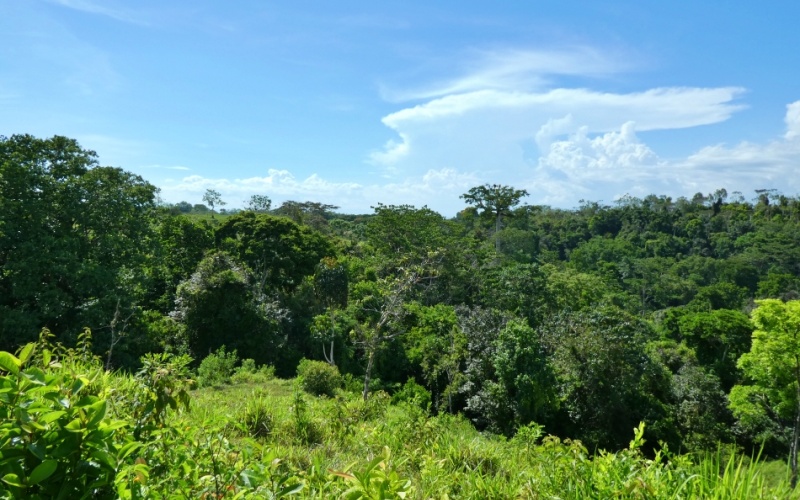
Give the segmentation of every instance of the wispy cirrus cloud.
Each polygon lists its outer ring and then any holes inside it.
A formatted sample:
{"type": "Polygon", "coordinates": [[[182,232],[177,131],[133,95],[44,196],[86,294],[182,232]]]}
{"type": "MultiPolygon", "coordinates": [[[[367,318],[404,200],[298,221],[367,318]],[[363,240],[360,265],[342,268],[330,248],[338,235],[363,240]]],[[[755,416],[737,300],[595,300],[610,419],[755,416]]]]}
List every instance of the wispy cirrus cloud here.
{"type": "Polygon", "coordinates": [[[620,62],[623,58],[616,54],[585,46],[577,46],[566,49],[519,49],[511,48],[474,50],[458,59],[464,60],[452,71],[460,74],[455,77],[439,78],[428,84],[401,88],[385,85],[381,88],[381,95],[389,101],[396,102],[431,99],[456,94],[461,94],[485,90],[512,91],[522,91],[540,89],[550,84],[553,77],[566,76],[601,77],[621,72],[631,68],[631,64],[620,62]]]}
{"type": "Polygon", "coordinates": [[[111,18],[115,20],[127,23],[147,26],[151,24],[146,16],[142,12],[125,7],[114,1],[105,1],[101,2],[90,0],[47,0],[53,3],[68,8],[88,13],[100,15],[111,18]]]}
{"type": "Polygon", "coordinates": [[[172,166],[168,166],[157,164],[151,165],[146,165],[139,168],[146,169],[156,169],[171,170],[186,171],[190,171],[191,169],[190,167],[179,165],[172,166]]]}

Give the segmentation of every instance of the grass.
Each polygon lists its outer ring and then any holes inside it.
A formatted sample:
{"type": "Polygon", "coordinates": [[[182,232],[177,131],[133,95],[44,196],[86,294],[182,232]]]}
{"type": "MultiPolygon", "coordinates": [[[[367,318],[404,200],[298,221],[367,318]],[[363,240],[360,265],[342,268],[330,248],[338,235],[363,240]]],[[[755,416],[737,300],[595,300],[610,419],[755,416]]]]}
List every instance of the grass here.
{"type": "Polygon", "coordinates": [[[368,404],[355,395],[340,393],[334,398],[312,396],[301,392],[295,381],[274,379],[258,385],[241,384],[194,391],[192,410],[183,417],[193,421],[227,422],[230,439],[234,448],[255,439],[305,484],[299,496],[313,498],[336,497],[352,490],[363,495],[350,498],[743,498],[800,498],[788,489],[785,463],[764,462],[722,452],[705,456],[675,456],[664,453],[650,460],[638,452],[642,442],[640,428],[629,450],[592,456],[580,443],[541,436],[541,431],[522,433],[511,440],[478,432],[464,417],[448,415],[430,417],[415,405],[390,405],[387,395],[378,392],[368,404]],[[273,431],[254,437],[241,422],[251,401],[261,401],[268,412],[273,431]]]}
{"type": "Polygon", "coordinates": [[[645,499],[792,499],[800,495],[788,488],[786,464],[762,461],[725,448],[709,454],[681,455],[664,450],[649,458],[642,453],[644,425],[632,430],[631,446],[620,451],[591,453],[579,442],[545,436],[542,428],[534,424],[524,427],[511,439],[479,432],[462,416],[444,414],[430,417],[418,404],[390,404],[390,396],[377,390],[366,403],[359,394],[337,391],[335,397],[313,396],[302,391],[299,381],[274,379],[269,370],[248,371],[243,383],[217,385],[191,391],[189,407],[182,406],[190,383],[186,357],[154,355],[144,358],[144,368],[136,376],[106,373],[98,360],[84,360],[79,353],[66,353],[63,363],[51,363],[51,356],[31,357],[31,348],[19,355],[45,367],[29,366],[6,352],[1,359],[7,371],[0,374],[5,402],[21,401],[17,408],[0,406],[4,433],[0,433],[0,472],[0,498],[29,497],[51,497],[54,491],[63,491],[64,473],[74,482],[69,494],[91,488],[97,498],[262,498],[443,499],[546,498],[551,499],[618,498],[645,499]],[[30,436],[34,444],[27,446],[21,436],[30,436]]]}

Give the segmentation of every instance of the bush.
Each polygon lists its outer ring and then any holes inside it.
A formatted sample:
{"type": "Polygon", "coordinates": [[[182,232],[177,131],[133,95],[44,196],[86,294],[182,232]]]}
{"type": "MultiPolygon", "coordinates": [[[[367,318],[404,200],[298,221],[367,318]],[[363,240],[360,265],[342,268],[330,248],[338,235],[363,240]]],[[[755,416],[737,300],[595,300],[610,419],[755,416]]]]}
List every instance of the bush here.
{"type": "Polygon", "coordinates": [[[317,395],[326,395],[331,397],[335,395],[335,390],[341,387],[342,383],[342,378],[337,367],[324,362],[302,359],[298,367],[297,372],[301,386],[306,392],[317,395]]]}
{"type": "Polygon", "coordinates": [[[82,333],[78,349],[68,349],[49,343],[51,335],[44,330],[38,344],[27,344],[15,355],[4,351],[0,352],[0,458],[0,498],[75,498],[82,497],[113,498],[119,496],[115,492],[115,478],[118,471],[134,467],[125,461],[137,448],[129,433],[115,431],[127,427],[128,423],[109,416],[105,373],[98,359],[90,354],[90,333],[82,333]]]}
{"type": "Polygon", "coordinates": [[[198,369],[198,375],[197,382],[200,387],[207,387],[230,383],[237,360],[237,350],[225,353],[225,346],[221,346],[217,351],[210,354],[202,361],[198,369]]]}
{"type": "Polygon", "coordinates": [[[275,378],[275,367],[270,365],[263,365],[257,368],[254,359],[244,359],[239,367],[235,371],[231,378],[231,383],[236,384],[261,384],[266,382],[275,378]]]}
{"type": "Polygon", "coordinates": [[[391,400],[392,404],[396,404],[404,402],[418,406],[428,412],[431,404],[431,393],[412,378],[409,378],[400,390],[393,395],[391,400]]]}

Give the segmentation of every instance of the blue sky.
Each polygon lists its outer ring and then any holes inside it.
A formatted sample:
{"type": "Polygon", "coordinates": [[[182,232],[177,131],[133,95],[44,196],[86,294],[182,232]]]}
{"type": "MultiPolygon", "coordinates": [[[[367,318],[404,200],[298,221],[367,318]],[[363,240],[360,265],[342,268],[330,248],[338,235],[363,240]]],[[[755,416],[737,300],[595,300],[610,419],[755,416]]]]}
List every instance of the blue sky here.
{"type": "Polygon", "coordinates": [[[449,217],[465,206],[458,196],[477,184],[499,183],[529,190],[527,203],[572,208],[582,199],[611,204],[618,196],[657,194],[688,197],[722,188],[753,198],[755,188],[776,188],[789,195],[800,194],[800,2],[622,1],[455,2],[247,1],[5,0],[0,12],[0,134],[68,135],[99,154],[101,163],[133,171],[161,188],[164,201],[199,203],[206,188],[218,189],[229,207],[239,207],[253,194],[267,194],[276,205],[286,200],[317,201],[340,206],[343,213],[369,213],[376,203],[426,205],[449,217]]]}

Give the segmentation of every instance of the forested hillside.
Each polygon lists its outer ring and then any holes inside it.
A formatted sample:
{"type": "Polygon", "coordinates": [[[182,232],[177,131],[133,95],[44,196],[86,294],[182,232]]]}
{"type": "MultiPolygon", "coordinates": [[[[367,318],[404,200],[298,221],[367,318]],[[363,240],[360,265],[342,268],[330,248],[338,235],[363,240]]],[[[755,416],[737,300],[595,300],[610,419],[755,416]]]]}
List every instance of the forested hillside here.
{"type": "Polygon", "coordinates": [[[398,400],[419,400],[431,415],[462,414],[479,430],[510,437],[536,423],[547,434],[581,441],[588,450],[628,448],[633,429],[643,422],[646,454],[665,446],[680,452],[714,451],[722,442],[781,459],[797,449],[800,310],[793,299],[800,299],[800,198],[772,190],[749,193],[698,193],[675,199],[664,196],[626,197],[610,204],[588,201],[572,211],[527,204],[524,191],[509,186],[481,185],[464,194],[464,209],[451,220],[425,207],[378,205],[370,215],[342,215],[333,206],[312,202],[288,202],[273,210],[266,192],[247,209],[195,216],[190,202],[173,205],[157,203],[157,187],[123,169],[100,166],[98,158],[69,138],[0,137],[0,350],[12,352],[38,339],[43,328],[66,347],[75,346],[85,327],[92,331],[93,349],[107,369],[133,373],[141,369],[145,353],[189,354],[195,369],[208,354],[235,351],[238,358],[273,367],[279,378],[295,377],[302,359],[327,362],[343,375],[342,387],[366,399],[379,390],[398,400]]]}

